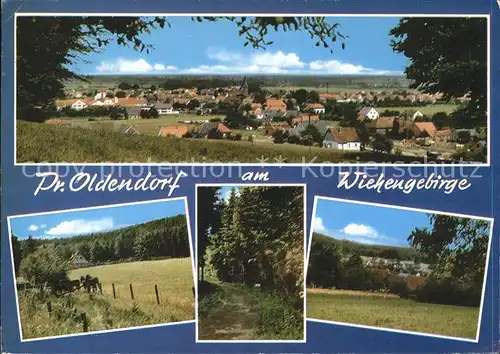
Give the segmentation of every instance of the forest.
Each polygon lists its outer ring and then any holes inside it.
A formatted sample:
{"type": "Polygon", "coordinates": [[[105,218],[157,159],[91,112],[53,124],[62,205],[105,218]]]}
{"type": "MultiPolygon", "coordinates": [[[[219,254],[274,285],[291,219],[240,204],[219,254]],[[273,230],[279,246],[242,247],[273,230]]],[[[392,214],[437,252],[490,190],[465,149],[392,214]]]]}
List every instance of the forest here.
{"type": "Polygon", "coordinates": [[[384,246],[380,247],[359,245],[355,243],[335,240],[320,234],[314,234],[311,244],[307,278],[308,286],[327,288],[372,291],[387,291],[406,298],[410,296],[420,302],[466,306],[480,306],[489,240],[490,223],[486,221],[442,215],[430,214],[429,218],[432,228],[423,228],[415,227],[407,239],[412,251],[405,248],[396,249],[384,246]],[[425,260],[432,265],[433,270],[423,284],[414,289],[409,289],[406,283],[389,272],[382,273],[365,267],[359,255],[382,257],[389,252],[399,251],[400,259],[425,260]]]}
{"type": "MultiPolygon", "coordinates": [[[[12,246],[16,274],[20,274],[29,280],[38,272],[34,271],[41,267],[44,262],[56,271],[66,270],[69,266],[68,261],[76,251],[81,255],[92,265],[115,263],[127,260],[146,260],[162,258],[173,258],[190,257],[190,249],[185,215],[181,214],[173,217],[164,218],[111,231],[56,239],[38,239],[30,237],[20,240],[12,234],[12,246]]],[[[36,279],[41,282],[46,279],[36,279]]]]}
{"type": "Polygon", "coordinates": [[[211,332],[216,323],[223,324],[227,333],[242,325],[233,321],[243,320],[234,314],[242,309],[225,307],[228,302],[237,303],[250,311],[245,311],[256,318],[246,319],[245,325],[250,333],[231,334],[230,339],[253,339],[257,338],[280,339],[303,339],[304,242],[303,187],[243,187],[231,189],[225,199],[221,194],[221,189],[214,187],[199,187],[198,192],[198,279],[200,328],[201,338],[214,339],[211,332]]]}

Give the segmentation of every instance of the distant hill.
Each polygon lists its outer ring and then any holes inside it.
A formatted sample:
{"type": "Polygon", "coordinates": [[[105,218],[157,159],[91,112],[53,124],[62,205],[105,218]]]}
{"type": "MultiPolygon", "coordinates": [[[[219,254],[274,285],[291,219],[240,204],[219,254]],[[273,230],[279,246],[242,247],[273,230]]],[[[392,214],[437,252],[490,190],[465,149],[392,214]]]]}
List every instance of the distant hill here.
{"type": "Polygon", "coordinates": [[[421,257],[415,249],[411,247],[401,247],[378,245],[370,245],[359,243],[352,241],[336,239],[319,233],[314,233],[313,236],[317,241],[333,244],[337,247],[344,256],[352,254],[357,254],[361,256],[386,258],[386,259],[409,260],[421,260],[421,257]]]}

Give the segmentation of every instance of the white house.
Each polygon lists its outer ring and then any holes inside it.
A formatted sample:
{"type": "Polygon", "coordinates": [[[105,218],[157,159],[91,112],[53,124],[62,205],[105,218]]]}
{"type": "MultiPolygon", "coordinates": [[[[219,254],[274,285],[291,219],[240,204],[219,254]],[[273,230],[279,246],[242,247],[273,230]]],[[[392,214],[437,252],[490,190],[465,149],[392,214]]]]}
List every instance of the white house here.
{"type": "Polygon", "coordinates": [[[155,104],[155,108],[158,112],[159,116],[160,115],[178,114],[181,113],[177,110],[174,110],[172,104],[164,103],[158,103],[160,104],[155,104]]]}
{"type": "Polygon", "coordinates": [[[315,113],[316,114],[324,114],[325,112],[325,108],[322,104],[316,103],[312,103],[314,104],[309,104],[306,106],[306,110],[309,110],[315,113]]]}
{"type": "Polygon", "coordinates": [[[77,110],[81,110],[86,108],[89,106],[85,102],[81,100],[78,100],[71,105],[71,109],[77,110]]]}
{"type": "Polygon", "coordinates": [[[369,120],[374,120],[379,118],[379,114],[378,112],[375,108],[371,107],[363,107],[360,111],[358,116],[359,120],[363,120],[366,118],[371,119],[369,120]]]}
{"type": "Polygon", "coordinates": [[[359,151],[361,150],[361,143],[358,135],[355,128],[351,127],[342,127],[337,129],[333,128],[327,133],[323,141],[323,147],[328,148],[340,150],[359,151]]]}

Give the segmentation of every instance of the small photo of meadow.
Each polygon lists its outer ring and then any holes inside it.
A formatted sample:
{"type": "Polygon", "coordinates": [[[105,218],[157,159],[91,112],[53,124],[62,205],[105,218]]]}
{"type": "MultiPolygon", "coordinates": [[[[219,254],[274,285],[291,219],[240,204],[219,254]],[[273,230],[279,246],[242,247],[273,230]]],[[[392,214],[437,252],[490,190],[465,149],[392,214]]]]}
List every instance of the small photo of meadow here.
{"type": "Polygon", "coordinates": [[[313,219],[307,278],[307,319],[340,324],[348,324],[458,339],[477,341],[479,337],[479,327],[491,236],[493,219],[418,211],[410,209],[323,198],[317,198],[313,219]]]}
{"type": "Polygon", "coordinates": [[[173,324],[194,320],[194,280],[185,199],[180,198],[170,200],[112,206],[105,208],[75,210],[9,217],[13,259],[22,340],[26,340],[113,330],[154,325],[173,324]]]}
{"type": "Polygon", "coordinates": [[[218,187],[198,186],[197,191],[197,291],[197,340],[202,341],[305,341],[304,297],[305,283],[304,274],[305,242],[304,219],[304,186],[224,186],[218,187]]]}

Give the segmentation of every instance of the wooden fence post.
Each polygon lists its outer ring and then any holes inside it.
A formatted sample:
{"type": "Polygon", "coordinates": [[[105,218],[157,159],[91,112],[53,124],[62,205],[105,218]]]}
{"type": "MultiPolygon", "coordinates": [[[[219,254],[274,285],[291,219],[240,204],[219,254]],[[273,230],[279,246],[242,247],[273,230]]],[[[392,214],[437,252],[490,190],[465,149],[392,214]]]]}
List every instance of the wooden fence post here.
{"type": "Polygon", "coordinates": [[[133,286],[130,282],[129,287],[130,285],[130,291],[131,299],[134,300],[133,286]]]}
{"type": "Polygon", "coordinates": [[[47,310],[49,314],[52,312],[52,308],[50,300],[46,305],[47,305],[47,310]]]}
{"type": "Polygon", "coordinates": [[[88,332],[88,324],[86,314],[84,311],[82,314],[81,312],[81,317],[83,324],[83,330],[84,332],[88,332]]]}
{"type": "Polygon", "coordinates": [[[114,283],[112,283],[113,298],[116,299],[116,294],[115,287],[114,283]]]}
{"type": "Polygon", "coordinates": [[[158,289],[157,285],[155,283],[155,290],[157,303],[159,306],[160,302],[160,301],[158,289]]]}
{"type": "Polygon", "coordinates": [[[101,296],[103,294],[102,289],[102,285],[100,281],[98,284],[98,285],[100,292],[101,296]]]}

